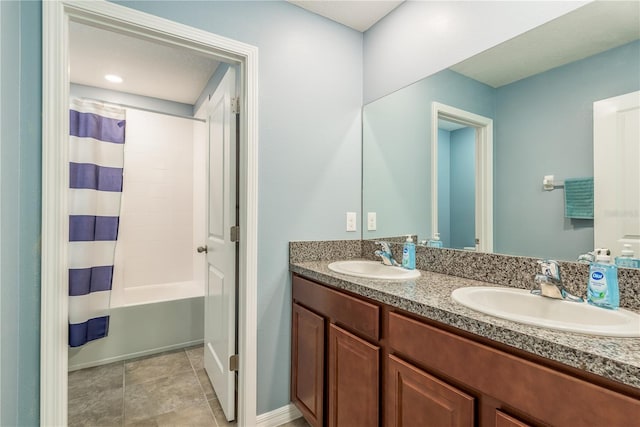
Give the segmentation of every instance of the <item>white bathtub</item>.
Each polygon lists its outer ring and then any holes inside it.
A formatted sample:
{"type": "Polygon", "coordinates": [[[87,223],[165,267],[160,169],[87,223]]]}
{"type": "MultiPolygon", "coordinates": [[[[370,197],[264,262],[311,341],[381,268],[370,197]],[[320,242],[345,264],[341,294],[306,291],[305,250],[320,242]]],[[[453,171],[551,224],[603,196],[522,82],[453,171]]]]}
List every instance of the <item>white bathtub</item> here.
{"type": "Polygon", "coordinates": [[[188,282],[179,282],[128,288],[120,290],[114,289],[112,292],[111,308],[128,307],[145,304],[183,299],[197,297],[202,297],[204,294],[204,282],[190,281],[188,282]]]}
{"type": "Polygon", "coordinates": [[[181,282],[125,289],[124,293],[112,295],[112,305],[109,329],[109,335],[105,338],[93,341],[79,348],[69,348],[68,366],[70,371],[114,362],[202,343],[204,334],[204,288],[202,282],[181,282]]]}

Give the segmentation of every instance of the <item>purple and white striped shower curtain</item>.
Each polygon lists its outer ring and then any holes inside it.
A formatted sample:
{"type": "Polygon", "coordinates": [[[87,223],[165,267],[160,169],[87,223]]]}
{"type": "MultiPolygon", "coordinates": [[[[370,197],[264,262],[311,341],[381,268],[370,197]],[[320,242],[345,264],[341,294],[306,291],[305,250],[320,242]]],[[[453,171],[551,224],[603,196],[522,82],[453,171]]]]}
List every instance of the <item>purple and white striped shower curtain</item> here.
{"type": "Polygon", "coordinates": [[[89,100],[72,100],[70,110],[70,141],[69,154],[70,158],[69,209],[69,277],[69,346],[74,347],[83,345],[89,341],[108,336],[109,314],[115,247],[118,231],[123,175],[125,131],[125,109],[89,100]]]}

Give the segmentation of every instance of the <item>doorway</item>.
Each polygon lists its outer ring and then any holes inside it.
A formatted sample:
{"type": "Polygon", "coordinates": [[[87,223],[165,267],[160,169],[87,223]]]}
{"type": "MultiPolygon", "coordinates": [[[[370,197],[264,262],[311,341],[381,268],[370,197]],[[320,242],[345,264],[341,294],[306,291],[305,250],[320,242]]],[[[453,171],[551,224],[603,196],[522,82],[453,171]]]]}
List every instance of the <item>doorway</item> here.
{"type": "Polygon", "coordinates": [[[238,126],[240,130],[239,179],[238,192],[240,203],[239,226],[243,230],[238,245],[238,320],[239,328],[238,351],[238,420],[240,425],[255,424],[256,338],[257,196],[257,48],[107,2],[72,3],[64,1],[43,3],[43,213],[41,340],[41,423],[47,425],[65,425],[67,420],[67,356],[68,315],[67,252],[68,226],[67,186],[69,181],[67,138],[68,133],[69,77],[67,72],[69,52],[68,30],[70,21],[82,23],[180,48],[218,57],[237,65],[241,79],[239,98],[241,115],[238,126]]]}
{"type": "MultiPolygon", "coordinates": [[[[454,239],[456,243],[447,247],[493,253],[493,120],[461,109],[433,101],[431,121],[431,180],[432,234],[439,233],[441,228],[458,231],[463,233],[462,237],[454,239]],[[452,223],[453,216],[443,218],[444,213],[452,211],[441,204],[450,200],[442,195],[443,189],[452,187],[441,182],[446,175],[441,170],[448,168],[439,161],[445,156],[449,162],[453,159],[451,155],[443,156],[439,147],[450,148],[439,133],[440,127],[459,133],[459,148],[469,145],[465,142],[470,133],[472,149],[459,150],[458,159],[459,166],[467,172],[473,166],[474,172],[467,181],[475,180],[474,184],[462,183],[454,183],[458,187],[462,196],[457,203],[457,216],[462,223],[458,224],[452,223]]],[[[448,237],[451,243],[454,235],[452,231],[448,237]]],[[[456,174],[458,179],[463,174],[459,172],[456,174]]]]}

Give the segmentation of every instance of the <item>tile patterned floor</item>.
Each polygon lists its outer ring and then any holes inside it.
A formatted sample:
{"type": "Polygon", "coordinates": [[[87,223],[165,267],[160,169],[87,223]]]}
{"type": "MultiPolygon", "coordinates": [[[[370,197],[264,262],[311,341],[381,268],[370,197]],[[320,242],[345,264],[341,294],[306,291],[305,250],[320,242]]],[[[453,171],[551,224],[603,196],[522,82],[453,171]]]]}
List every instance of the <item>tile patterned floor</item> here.
{"type": "Polygon", "coordinates": [[[306,421],[304,418],[300,418],[282,425],[278,427],[310,427],[310,426],[306,421]]]}
{"type": "MultiPolygon", "coordinates": [[[[203,361],[203,347],[199,346],[180,350],[76,371],[69,373],[69,426],[203,426],[224,427],[236,424],[227,422],[204,368],[203,361]]],[[[281,427],[309,427],[305,420],[300,418],[281,427]]]]}
{"type": "Polygon", "coordinates": [[[203,346],[192,348],[75,371],[69,374],[69,426],[161,426],[165,425],[204,426],[229,426],[204,369],[203,360],[203,346]]]}

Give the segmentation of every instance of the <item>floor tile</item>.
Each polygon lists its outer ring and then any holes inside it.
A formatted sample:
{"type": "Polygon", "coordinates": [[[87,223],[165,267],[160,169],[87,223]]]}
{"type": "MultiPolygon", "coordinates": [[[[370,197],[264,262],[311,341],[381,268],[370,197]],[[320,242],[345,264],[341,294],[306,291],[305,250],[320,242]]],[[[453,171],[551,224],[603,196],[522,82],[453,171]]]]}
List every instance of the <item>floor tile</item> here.
{"type": "Polygon", "coordinates": [[[137,427],[141,426],[209,426],[216,427],[217,425],[208,404],[204,401],[199,404],[175,411],[173,411],[148,419],[143,420],[129,425],[137,427]]]}
{"type": "Polygon", "coordinates": [[[205,347],[201,346],[190,348],[185,350],[188,357],[192,365],[194,370],[204,369],[204,348],[205,347]]]}
{"type": "Polygon", "coordinates": [[[208,376],[204,369],[200,369],[195,372],[205,394],[206,399],[209,400],[217,397],[216,396],[208,376]]]}
{"type": "Polygon", "coordinates": [[[71,427],[80,426],[120,426],[122,422],[123,398],[123,387],[106,390],[99,392],[89,393],[69,401],[68,425],[71,427]]]}
{"type": "Polygon", "coordinates": [[[70,372],[68,376],[68,396],[69,402],[88,393],[94,393],[118,388],[122,389],[123,385],[124,362],[118,362],[110,364],[70,372]]]}
{"type": "Polygon", "coordinates": [[[125,386],[125,423],[130,424],[171,412],[177,411],[206,402],[204,395],[193,370],[188,372],[172,376],[125,386]]]}
{"type": "Polygon", "coordinates": [[[306,420],[302,417],[301,417],[290,422],[283,424],[278,427],[308,427],[310,426],[306,420]]]}
{"type": "Polygon", "coordinates": [[[168,353],[131,361],[125,362],[125,386],[136,384],[182,373],[193,370],[185,352],[182,350],[177,352],[168,353]]]}
{"type": "Polygon", "coordinates": [[[219,427],[236,426],[236,421],[229,422],[226,418],[218,400],[216,399],[212,399],[208,401],[208,402],[211,409],[214,417],[219,427]]]}

